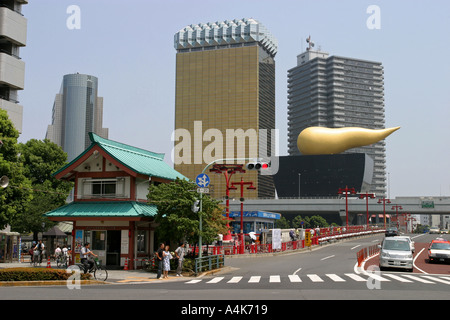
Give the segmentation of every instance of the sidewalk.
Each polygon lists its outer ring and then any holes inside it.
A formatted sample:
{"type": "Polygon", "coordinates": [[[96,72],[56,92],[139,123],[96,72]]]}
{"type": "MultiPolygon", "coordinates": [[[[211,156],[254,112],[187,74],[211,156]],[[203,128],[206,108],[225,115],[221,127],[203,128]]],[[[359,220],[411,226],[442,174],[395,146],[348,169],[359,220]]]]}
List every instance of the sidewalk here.
{"type": "MultiPolygon", "coordinates": [[[[138,283],[161,282],[169,282],[185,280],[194,277],[176,277],[175,274],[169,274],[169,279],[156,279],[156,273],[146,271],[142,270],[108,270],[108,279],[104,282],[92,281],[91,284],[97,284],[101,283],[106,284],[133,284],[138,283]]],[[[14,263],[0,263],[0,269],[10,268],[14,268],[31,267],[29,262],[25,262],[21,263],[16,262],[14,263]]],[[[36,282],[36,285],[66,285],[64,280],[62,284],[61,281],[45,281],[45,283],[41,282],[36,282]]],[[[33,285],[29,283],[32,281],[27,281],[27,283],[21,283],[19,280],[15,285],[33,285]]],[[[41,266],[36,268],[47,268],[47,262],[42,262],[41,266]]],[[[51,265],[52,269],[58,269],[55,262],[52,262],[51,265]]],[[[10,281],[8,284],[0,282],[0,286],[5,285],[12,285],[10,281]]]]}

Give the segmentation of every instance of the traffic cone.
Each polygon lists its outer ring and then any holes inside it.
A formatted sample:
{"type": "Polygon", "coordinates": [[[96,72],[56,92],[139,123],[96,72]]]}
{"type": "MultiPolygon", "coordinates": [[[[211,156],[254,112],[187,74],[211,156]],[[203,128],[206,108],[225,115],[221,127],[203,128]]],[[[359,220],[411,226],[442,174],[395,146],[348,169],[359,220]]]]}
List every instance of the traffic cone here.
{"type": "Polygon", "coordinates": [[[125,263],[124,270],[128,270],[128,258],[125,258],[125,263]]]}
{"type": "Polygon", "coordinates": [[[51,268],[51,265],[50,258],[49,256],[47,263],[47,267],[45,268],[51,268]]]}

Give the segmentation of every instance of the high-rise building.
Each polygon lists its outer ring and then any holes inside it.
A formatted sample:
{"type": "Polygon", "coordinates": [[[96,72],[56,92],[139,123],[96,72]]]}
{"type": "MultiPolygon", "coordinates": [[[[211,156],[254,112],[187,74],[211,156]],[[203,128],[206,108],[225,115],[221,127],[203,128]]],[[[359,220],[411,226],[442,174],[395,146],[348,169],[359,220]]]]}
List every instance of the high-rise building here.
{"type": "MultiPolygon", "coordinates": [[[[345,57],[331,56],[325,52],[309,50],[297,56],[297,66],[288,71],[288,151],[290,155],[298,155],[297,140],[299,133],[307,127],[318,126],[331,128],[352,127],[360,127],[374,129],[383,129],[385,124],[384,103],[384,72],[382,63],[345,57]]],[[[385,196],[386,188],[385,142],[383,141],[371,145],[345,151],[349,153],[355,152],[368,154],[374,161],[374,171],[371,188],[371,192],[385,196]]]]}
{"type": "MultiPolygon", "coordinates": [[[[211,160],[227,158],[256,158],[262,155],[270,155],[273,142],[270,130],[275,128],[275,56],[277,49],[277,41],[267,29],[255,19],[242,19],[192,25],[187,26],[175,34],[176,64],[175,141],[174,155],[175,169],[190,179],[194,179],[211,160]],[[176,136],[182,132],[190,134],[192,148],[180,148],[182,144],[176,136]],[[259,143],[262,133],[266,128],[267,144],[259,143]]],[[[252,181],[258,190],[254,191],[245,190],[246,197],[274,197],[273,177],[247,171],[243,177],[245,181],[252,181]]],[[[224,197],[226,186],[224,174],[211,175],[211,196],[218,198],[224,197]]],[[[245,161],[236,161],[236,163],[245,163],[245,161]]]]}
{"type": "Polygon", "coordinates": [[[20,47],[26,46],[27,34],[27,20],[20,11],[23,4],[27,4],[28,0],[0,0],[0,108],[6,110],[10,119],[20,134],[22,132],[23,106],[19,104],[18,97],[18,91],[24,89],[25,67],[25,63],[21,59],[19,53],[20,47]]]}
{"type": "Polygon", "coordinates": [[[89,75],[76,73],[65,75],[61,86],[60,92],[56,95],[52,111],[52,124],[48,126],[46,138],[62,147],[64,151],[68,154],[68,161],[72,160],[84,151],[91,144],[88,132],[93,132],[104,138],[108,139],[108,129],[103,127],[103,98],[98,96],[98,81],[97,77],[89,75]]]}

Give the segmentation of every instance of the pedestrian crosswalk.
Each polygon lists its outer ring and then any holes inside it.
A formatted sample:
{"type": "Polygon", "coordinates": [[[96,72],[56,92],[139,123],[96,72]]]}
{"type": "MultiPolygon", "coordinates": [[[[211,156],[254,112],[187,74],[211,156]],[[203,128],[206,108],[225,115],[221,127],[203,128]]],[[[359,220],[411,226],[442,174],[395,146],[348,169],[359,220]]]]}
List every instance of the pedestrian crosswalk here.
{"type": "Polygon", "coordinates": [[[335,282],[335,283],[358,282],[376,281],[408,283],[414,283],[435,284],[437,283],[450,285],[450,278],[442,277],[435,275],[431,276],[427,275],[399,274],[384,273],[382,274],[367,274],[345,273],[340,275],[336,274],[323,274],[325,275],[311,274],[297,275],[297,274],[285,276],[277,275],[272,275],[264,277],[260,276],[249,276],[251,277],[237,276],[227,277],[223,276],[201,279],[195,279],[184,282],[189,285],[201,283],[212,284],[224,283],[229,284],[247,283],[251,284],[266,283],[306,283],[304,282],[314,283],[335,282]]]}

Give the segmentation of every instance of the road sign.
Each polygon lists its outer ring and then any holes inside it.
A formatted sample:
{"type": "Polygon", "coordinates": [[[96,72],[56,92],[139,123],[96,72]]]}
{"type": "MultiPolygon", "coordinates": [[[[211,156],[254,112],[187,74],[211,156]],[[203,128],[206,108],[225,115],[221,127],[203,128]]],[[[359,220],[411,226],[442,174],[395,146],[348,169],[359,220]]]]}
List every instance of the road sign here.
{"type": "Polygon", "coordinates": [[[196,183],[199,188],[206,188],[208,187],[210,183],[210,179],[208,175],[204,173],[200,174],[196,177],[196,183]]]}
{"type": "Polygon", "coordinates": [[[311,232],[307,231],[305,233],[305,246],[311,246],[311,232]]]}
{"type": "Polygon", "coordinates": [[[207,193],[211,192],[209,190],[209,188],[197,188],[197,193],[207,193]]]}

